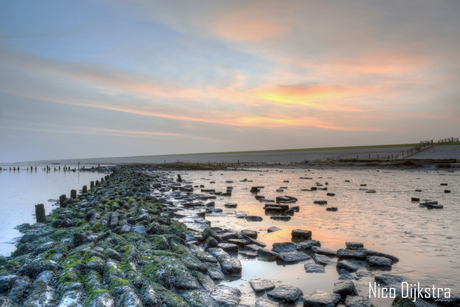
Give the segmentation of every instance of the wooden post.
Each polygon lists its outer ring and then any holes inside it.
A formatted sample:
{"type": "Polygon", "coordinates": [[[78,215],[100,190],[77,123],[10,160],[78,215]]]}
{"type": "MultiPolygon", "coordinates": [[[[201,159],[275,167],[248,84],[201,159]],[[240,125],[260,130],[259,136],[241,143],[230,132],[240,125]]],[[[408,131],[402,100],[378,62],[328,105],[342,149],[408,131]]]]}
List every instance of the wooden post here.
{"type": "Polygon", "coordinates": [[[72,199],[76,199],[77,195],[77,191],[74,189],[72,189],[71,192],[71,197],[72,199]]]}
{"type": "Polygon", "coordinates": [[[46,218],[44,204],[37,204],[36,206],[35,204],[35,208],[36,222],[39,223],[44,223],[46,222],[46,218]]]}
{"type": "Polygon", "coordinates": [[[82,193],[87,193],[87,185],[84,185],[82,189],[82,193]]]}
{"type": "Polygon", "coordinates": [[[90,184],[90,189],[93,189],[95,185],[94,181],[91,181],[90,184]]]}
{"type": "Polygon", "coordinates": [[[66,195],[64,194],[62,194],[59,199],[60,201],[60,206],[61,208],[65,208],[67,206],[65,205],[66,195]]]}
{"type": "Polygon", "coordinates": [[[96,179],[95,186],[99,186],[100,183],[98,179],[97,181],[96,179]]]}

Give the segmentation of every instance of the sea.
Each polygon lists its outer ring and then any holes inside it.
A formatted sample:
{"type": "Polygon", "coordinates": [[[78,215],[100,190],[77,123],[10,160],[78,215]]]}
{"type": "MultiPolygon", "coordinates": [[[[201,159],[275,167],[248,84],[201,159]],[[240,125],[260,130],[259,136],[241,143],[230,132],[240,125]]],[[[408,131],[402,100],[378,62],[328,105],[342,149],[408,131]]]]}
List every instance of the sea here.
{"type": "MultiPolygon", "coordinates": [[[[314,240],[320,241],[322,247],[337,250],[345,247],[345,242],[361,242],[368,249],[393,255],[400,259],[390,270],[372,269],[367,276],[360,276],[358,280],[354,280],[360,295],[368,296],[370,284],[374,282],[375,275],[390,274],[403,276],[412,282],[444,289],[449,288],[452,293],[460,293],[460,196],[460,172],[443,169],[381,169],[361,167],[312,169],[314,168],[257,168],[208,171],[163,171],[165,175],[175,179],[179,173],[183,180],[195,186],[195,193],[200,194],[202,188],[225,192],[230,186],[232,190],[231,196],[219,196],[214,200],[217,208],[222,208],[223,212],[205,216],[211,222],[211,226],[237,230],[249,229],[258,231],[258,239],[270,247],[277,242],[290,242],[292,229],[310,230],[314,240]],[[263,209],[265,203],[259,202],[250,191],[253,186],[263,186],[258,194],[273,200],[278,196],[291,196],[299,199],[294,205],[300,208],[288,221],[273,220],[263,209]],[[428,209],[418,205],[427,200],[437,201],[444,209],[428,209]],[[236,217],[243,214],[256,215],[264,219],[259,222],[252,222],[236,217]],[[282,229],[273,233],[266,231],[271,225],[282,229]],[[238,208],[230,209],[225,207],[225,203],[236,203],[238,208]],[[337,207],[337,211],[326,211],[327,207],[337,207]],[[319,200],[327,201],[325,205],[315,204],[319,200]],[[420,202],[412,201],[413,197],[419,198],[420,202]],[[375,189],[375,193],[367,192],[375,189]]],[[[71,189],[78,189],[107,175],[103,173],[81,172],[46,171],[39,165],[37,170],[1,171],[0,176],[0,254],[6,256],[16,249],[14,244],[21,235],[14,227],[23,223],[35,223],[35,205],[43,202],[47,213],[58,206],[58,198],[62,194],[69,196],[71,189]]],[[[324,273],[306,273],[302,263],[288,264],[277,262],[265,262],[239,255],[243,267],[242,276],[229,278],[222,283],[239,288],[244,293],[250,293],[249,280],[256,278],[269,279],[278,284],[289,284],[300,288],[306,296],[318,290],[331,292],[339,277],[335,264],[327,265],[324,273]]],[[[375,306],[390,306],[392,300],[371,298],[375,306]]]]}

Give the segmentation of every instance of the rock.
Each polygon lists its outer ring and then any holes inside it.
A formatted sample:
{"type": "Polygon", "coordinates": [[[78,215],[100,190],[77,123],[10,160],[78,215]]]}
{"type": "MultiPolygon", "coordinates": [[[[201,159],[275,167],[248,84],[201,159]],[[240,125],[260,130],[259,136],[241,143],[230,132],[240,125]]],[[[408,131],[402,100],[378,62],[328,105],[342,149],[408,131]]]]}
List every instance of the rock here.
{"type": "Polygon", "coordinates": [[[97,257],[92,257],[88,262],[85,267],[89,270],[93,270],[99,273],[99,274],[103,274],[103,272],[105,265],[105,261],[97,257]]]}
{"type": "Polygon", "coordinates": [[[336,306],[339,302],[341,298],[339,294],[325,292],[320,290],[314,292],[310,295],[305,296],[304,299],[304,306],[315,307],[332,307],[336,306]]]}
{"type": "Polygon", "coordinates": [[[364,250],[343,249],[339,249],[337,252],[337,257],[338,255],[339,259],[365,259],[367,255],[367,252],[364,250]]]}
{"type": "Polygon", "coordinates": [[[348,260],[341,260],[338,262],[337,263],[337,270],[345,269],[346,270],[349,272],[355,272],[362,268],[366,268],[368,267],[368,263],[366,261],[360,260],[355,260],[352,259],[348,260]]]}
{"type": "Polygon", "coordinates": [[[304,266],[306,273],[324,273],[325,271],[325,269],[323,265],[315,263],[314,261],[310,259],[310,260],[305,263],[304,266]]]}
{"type": "Polygon", "coordinates": [[[257,293],[271,290],[275,288],[275,286],[270,280],[264,279],[253,279],[249,281],[249,282],[255,293],[256,292],[257,293]]]}
{"type": "Polygon", "coordinates": [[[364,248],[364,247],[363,243],[355,242],[346,242],[346,248],[352,250],[358,250],[364,248]]]}
{"type": "Polygon", "coordinates": [[[274,243],[273,246],[272,250],[278,253],[282,253],[295,252],[297,251],[296,245],[294,243],[288,242],[283,242],[281,243],[274,243]]]}
{"type": "Polygon", "coordinates": [[[374,256],[385,257],[391,259],[393,263],[395,263],[399,261],[399,258],[395,257],[395,256],[384,253],[368,250],[366,250],[368,256],[374,256]]]}
{"type": "Polygon", "coordinates": [[[205,244],[205,246],[208,247],[216,247],[220,244],[219,243],[214,237],[210,236],[206,239],[205,244]]]}
{"type": "Polygon", "coordinates": [[[346,270],[345,269],[341,269],[339,272],[340,277],[337,279],[342,280],[357,280],[358,278],[350,273],[346,270]]]}
{"type": "Polygon", "coordinates": [[[335,212],[339,210],[338,209],[337,207],[327,207],[326,210],[327,211],[335,212]]]}
{"type": "Polygon", "coordinates": [[[366,258],[367,261],[371,267],[374,266],[389,268],[391,268],[392,264],[392,260],[388,258],[384,257],[374,256],[370,256],[366,258]]]}
{"type": "Polygon", "coordinates": [[[11,299],[5,296],[0,296],[0,307],[13,307],[13,303],[11,299]]]}
{"type": "Polygon", "coordinates": [[[248,221],[253,221],[257,222],[258,221],[262,221],[263,219],[263,218],[259,216],[249,215],[244,218],[248,221]]]}
{"type": "Polygon", "coordinates": [[[6,276],[0,276],[0,294],[2,294],[9,291],[11,288],[13,284],[18,277],[17,275],[8,275],[6,276]]]}
{"type": "Polygon", "coordinates": [[[210,237],[214,238],[215,239],[219,242],[221,241],[221,239],[220,237],[215,231],[208,227],[209,228],[204,229],[202,234],[204,239],[206,240],[207,239],[210,237]]]}
{"type": "Polygon", "coordinates": [[[279,259],[287,263],[294,263],[302,261],[311,259],[311,257],[305,253],[296,251],[297,252],[279,253],[278,254],[278,259],[279,259]]]}
{"type": "Polygon", "coordinates": [[[201,289],[197,290],[193,290],[183,291],[180,293],[181,297],[189,304],[186,306],[195,307],[200,307],[204,306],[211,307],[219,307],[220,305],[211,297],[209,293],[201,289]]]}
{"type": "Polygon", "coordinates": [[[258,300],[257,300],[254,306],[255,307],[279,307],[279,304],[276,302],[270,300],[264,299],[263,298],[258,300]]]}
{"type": "Polygon", "coordinates": [[[333,293],[339,294],[344,301],[347,296],[356,296],[359,294],[358,293],[353,282],[351,281],[342,281],[334,283],[333,293]]]}
{"type": "Polygon", "coordinates": [[[243,248],[245,247],[243,246],[250,244],[250,241],[249,241],[245,239],[229,239],[228,242],[234,244],[243,248]]]}
{"type": "Polygon", "coordinates": [[[314,246],[310,249],[315,253],[322,254],[330,256],[337,256],[337,252],[330,249],[325,248],[316,246],[314,246]]]}
{"type": "Polygon", "coordinates": [[[239,289],[231,287],[220,285],[211,293],[211,297],[219,304],[224,307],[231,306],[236,306],[238,305],[240,300],[241,292],[239,289]]]}
{"type": "MultiPolygon", "coordinates": [[[[84,306],[93,307],[115,307],[115,302],[112,296],[109,292],[103,291],[96,293],[95,296],[84,306]]],[[[158,305],[147,305],[147,304],[144,306],[152,306],[156,307],[158,305]]]]}
{"type": "Polygon", "coordinates": [[[270,216],[270,219],[280,221],[287,221],[291,220],[291,217],[289,216],[270,216]]]}
{"type": "Polygon", "coordinates": [[[216,263],[208,262],[206,263],[207,267],[207,273],[211,279],[216,280],[223,280],[225,277],[221,269],[221,267],[219,263],[218,262],[216,263]]]}
{"type": "Polygon", "coordinates": [[[296,302],[302,297],[303,293],[299,288],[289,285],[281,285],[267,293],[268,297],[269,297],[274,300],[279,302],[282,303],[294,304],[296,302]]]}
{"type": "Polygon", "coordinates": [[[141,300],[137,295],[134,290],[127,286],[121,286],[123,287],[119,287],[113,292],[116,292],[115,296],[116,298],[116,306],[125,307],[143,307],[142,301],[141,300]]]}
{"type": "Polygon", "coordinates": [[[194,274],[196,278],[204,289],[209,292],[210,292],[214,291],[215,287],[215,284],[211,277],[200,272],[194,272],[194,274]]]}
{"type": "Polygon", "coordinates": [[[291,236],[293,241],[302,241],[311,240],[312,238],[312,232],[308,230],[294,229],[293,231],[292,229],[291,236]]]}
{"type": "Polygon", "coordinates": [[[28,243],[37,241],[40,238],[35,234],[25,234],[20,238],[19,243],[28,243]]]}
{"type": "Polygon", "coordinates": [[[32,284],[32,280],[27,276],[21,276],[17,278],[16,278],[13,283],[10,291],[8,297],[12,300],[14,304],[22,304],[22,303],[27,297],[29,293],[29,289],[31,288],[32,284]]]}
{"type": "Polygon", "coordinates": [[[267,246],[266,244],[262,242],[257,240],[250,237],[246,237],[246,240],[249,241],[250,244],[257,245],[261,247],[265,247],[267,246]]]}
{"type": "Polygon", "coordinates": [[[345,302],[345,306],[348,307],[373,307],[373,305],[371,301],[368,297],[358,296],[347,296],[345,302]]]}
{"type": "Polygon", "coordinates": [[[122,261],[123,259],[123,257],[116,251],[110,248],[107,248],[104,252],[104,253],[107,257],[118,261],[122,261]]]}
{"type": "Polygon", "coordinates": [[[393,301],[391,306],[394,307],[416,307],[416,304],[409,298],[402,298],[400,293],[399,293],[393,301]]]}
{"type": "Polygon", "coordinates": [[[395,275],[385,274],[381,274],[383,275],[376,275],[374,279],[377,283],[383,286],[391,285],[395,284],[399,284],[399,285],[404,281],[404,277],[395,275]]]}
{"type": "Polygon", "coordinates": [[[297,250],[304,250],[302,251],[312,250],[310,249],[314,246],[320,247],[321,245],[322,244],[318,241],[314,240],[309,240],[305,241],[295,244],[297,250]]]}
{"type": "Polygon", "coordinates": [[[326,265],[332,264],[336,262],[331,258],[325,255],[317,254],[313,254],[313,258],[317,264],[326,265]]]}
{"type": "Polygon", "coordinates": [[[236,258],[230,256],[218,259],[220,262],[221,268],[223,273],[228,275],[231,274],[240,274],[242,270],[242,266],[240,261],[236,258]]]}
{"type": "Polygon", "coordinates": [[[180,289],[189,290],[196,289],[200,289],[200,286],[196,279],[191,275],[188,271],[180,269],[176,269],[172,271],[173,279],[173,283],[176,288],[180,289]]]}
{"type": "Polygon", "coordinates": [[[239,233],[243,236],[252,237],[250,238],[257,239],[258,233],[257,235],[257,231],[249,230],[243,230],[239,233]]]}
{"type": "Polygon", "coordinates": [[[257,251],[257,257],[262,260],[269,261],[273,261],[277,259],[278,253],[272,251],[265,248],[262,248],[257,251]]]}
{"type": "Polygon", "coordinates": [[[235,203],[227,203],[223,205],[227,208],[237,208],[237,204],[235,203]]]}
{"type": "Polygon", "coordinates": [[[24,306],[46,306],[51,305],[55,291],[55,289],[51,287],[44,282],[43,281],[39,281],[34,283],[34,288],[32,294],[29,295],[27,299],[24,303],[24,306]]]}
{"type": "Polygon", "coordinates": [[[230,243],[221,243],[216,246],[220,248],[221,248],[225,251],[229,253],[238,253],[238,245],[230,243]]]}
{"type": "Polygon", "coordinates": [[[280,230],[282,229],[275,226],[271,226],[273,227],[269,227],[267,230],[267,232],[272,233],[270,232],[275,232],[280,230]]]}

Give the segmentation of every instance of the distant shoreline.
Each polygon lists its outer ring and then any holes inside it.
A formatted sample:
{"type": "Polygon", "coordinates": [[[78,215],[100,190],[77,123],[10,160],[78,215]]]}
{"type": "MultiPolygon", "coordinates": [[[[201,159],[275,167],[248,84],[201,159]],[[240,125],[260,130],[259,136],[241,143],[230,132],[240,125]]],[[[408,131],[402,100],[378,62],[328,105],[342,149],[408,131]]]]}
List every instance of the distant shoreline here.
{"type": "MultiPolygon", "coordinates": [[[[265,163],[273,164],[278,163],[284,164],[308,162],[309,163],[321,161],[323,162],[334,161],[358,162],[393,161],[404,161],[407,155],[407,151],[413,149],[415,144],[403,144],[399,145],[386,145],[364,146],[299,149],[281,150],[216,153],[166,155],[119,157],[72,159],[48,160],[7,163],[0,164],[1,166],[16,165],[22,165],[27,166],[32,164],[37,165],[77,165],[79,162],[81,166],[87,165],[108,164],[159,164],[180,162],[185,163],[265,163]]],[[[437,145],[408,156],[410,160],[426,161],[445,160],[451,159],[456,160],[460,160],[460,144],[454,143],[455,144],[437,145]]]]}

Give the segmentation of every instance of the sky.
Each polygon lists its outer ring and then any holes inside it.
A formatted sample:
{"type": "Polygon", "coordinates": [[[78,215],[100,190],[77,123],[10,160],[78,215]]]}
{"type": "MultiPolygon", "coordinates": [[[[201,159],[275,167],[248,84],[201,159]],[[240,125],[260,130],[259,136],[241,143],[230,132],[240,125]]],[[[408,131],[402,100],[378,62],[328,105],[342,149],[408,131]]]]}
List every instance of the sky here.
{"type": "Polygon", "coordinates": [[[75,1],[0,1],[0,162],[213,152],[414,143],[425,140],[459,137],[460,126],[460,0],[312,1],[260,1],[246,0],[219,1],[83,0],[75,1]]]}

